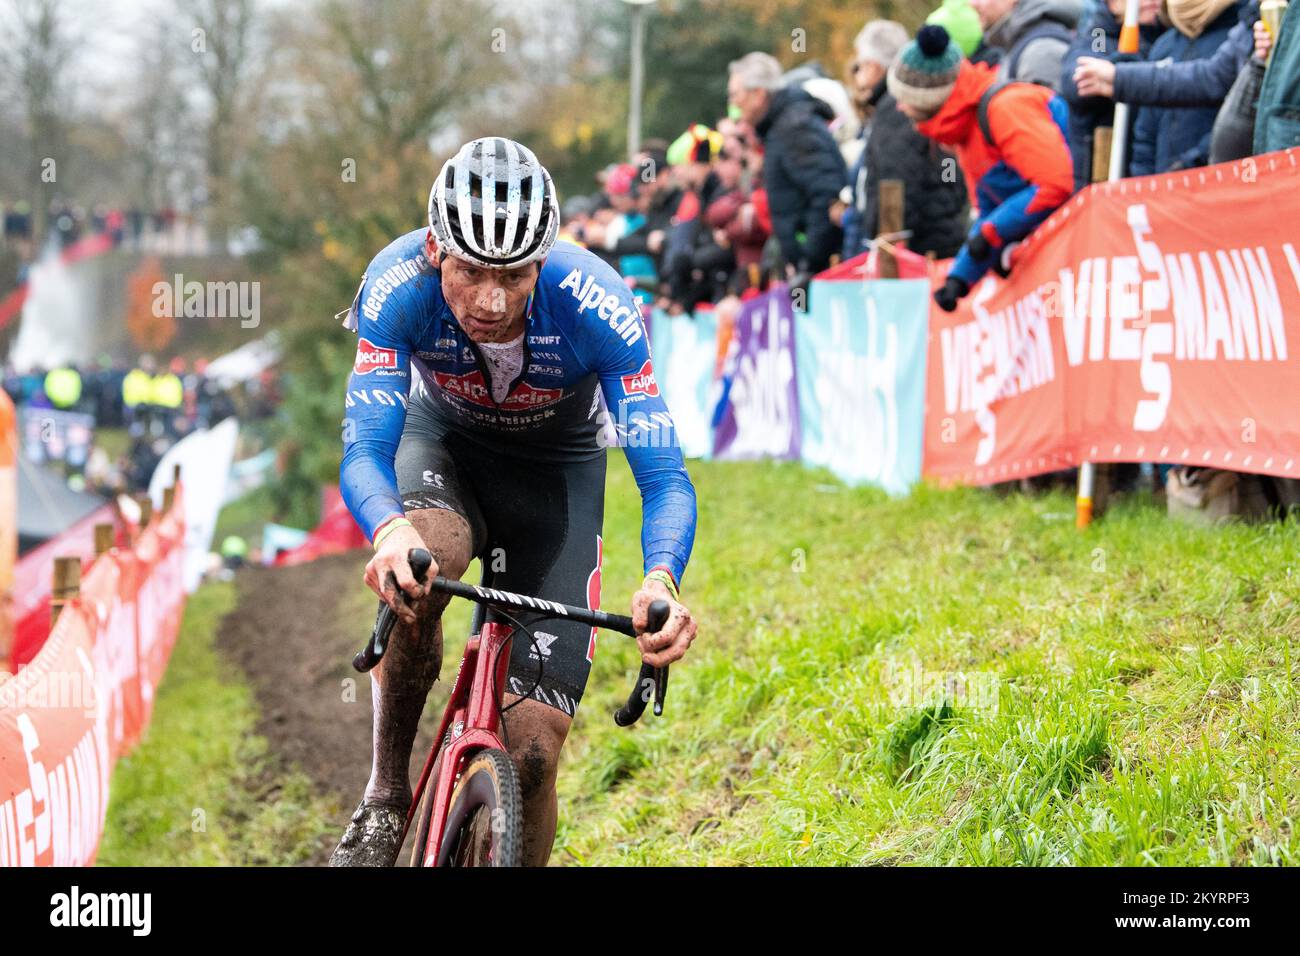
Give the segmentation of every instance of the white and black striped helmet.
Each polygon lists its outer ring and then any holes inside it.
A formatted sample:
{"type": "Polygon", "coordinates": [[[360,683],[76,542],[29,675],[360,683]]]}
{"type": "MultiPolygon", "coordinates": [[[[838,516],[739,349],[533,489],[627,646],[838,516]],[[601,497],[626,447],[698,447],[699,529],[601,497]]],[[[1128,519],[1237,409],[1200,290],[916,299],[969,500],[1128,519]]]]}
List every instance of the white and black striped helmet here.
{"type": "Polygon", "coordinates": [[[428,211],[430,228],[442,250],[483,267],[502,269],[519,267],[540,259],[550,251],[558,232],[560,215],[552,179],[533,152],[520,143],[501,137],[486,137],[467,143],[444,166],[430,192],[428,211]]]}

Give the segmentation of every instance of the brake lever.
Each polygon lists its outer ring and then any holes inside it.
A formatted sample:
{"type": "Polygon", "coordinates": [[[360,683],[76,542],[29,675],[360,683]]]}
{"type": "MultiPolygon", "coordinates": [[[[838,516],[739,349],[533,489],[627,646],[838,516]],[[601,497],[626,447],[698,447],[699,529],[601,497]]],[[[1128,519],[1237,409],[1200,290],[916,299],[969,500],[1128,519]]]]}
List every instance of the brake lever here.
{"type": "MultiPolygon", "coordinates": [[[[655,716],[662,716],[667,685],[668,666],[657,668],[642,661],[638,677],[626,703],[615,712],[614,719],[618,726],[626,727],[636,722],[643,713],[651,698],[647,692],[646,681],[653,681],[654,689],[653,695],[655,716]]],[[[652,602],[647,611],[647,631],[652,633],[661,630],[667,623],[671,610],[667,601],[659,599],[652,602]]]]}
{"type": "Polygon", "coordinates": [[[654,713],[656,717],[662,716],[664,708],[670,666],[666,665],[660,668],[656,668],[654,677],[655,683],[654,713]]]}
{"type": "MultiPolygon", "coordinates": [[[[352,663],[353,669],[363,673],[373,669],[384,656],[392,630],[398,619],[396,614],[386,602],[381,602],[381,608],[371,635],[365,647],[354,656],[352,663]]],[[[424,548],[415,548],[408,553],[408,561],[416,581],[422,584],[433,562],[432,555],[424,548]]],[[[394,573],[389,571],[386,581],[397,594],[399,600],[409,605],[409,599],[404,591],[398,587],[394,573]]]]}

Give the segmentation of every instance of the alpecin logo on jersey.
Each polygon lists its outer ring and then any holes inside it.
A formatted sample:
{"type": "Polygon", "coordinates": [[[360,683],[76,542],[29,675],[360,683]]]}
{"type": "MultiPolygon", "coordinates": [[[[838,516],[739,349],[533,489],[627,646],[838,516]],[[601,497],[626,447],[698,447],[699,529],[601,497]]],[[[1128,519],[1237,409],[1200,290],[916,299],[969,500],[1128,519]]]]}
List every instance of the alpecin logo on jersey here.
{"type": "Polygon", "coordinates": [[[625,395],[643,394],[652,397],[656,397],[660,394],[652,367],[651,360],[647,359],[636,374],[622,376],[622,385],[625,395]]]}
{"type": "Polygon", "coordinates": [[[364,337],[359,339],[354,368],[354,372],[360,376],[381,369],[397,369],[397,355],[395,350],[378,347],[364,337]]]}
{"type": "MultiPolygon", "coordinates": [[[[493,408],[494,403],[480,371],[476,370],[463,375],[434,371],[434,378],[439,388],[448,394],[463,398],[477,405],[493,408]]],[[[503,410],[516,411],[530,409],[550,404],[560,399],[563,394],[563,389],[538,389],[522,381],[500,405],[503,410]]]]}
{"type": "Polygon", "coordinates": [[[643,326],[639,309],[626,306],[617,294],[611,293],[595,282],[591,275],[584,277],[580,269],[575,268],[559,283],[559,288],[569,290],[578,302],[578,312],[582,313],[594,308],[599,318],[604,321],[630,346],[643,336],[643,326]]]}

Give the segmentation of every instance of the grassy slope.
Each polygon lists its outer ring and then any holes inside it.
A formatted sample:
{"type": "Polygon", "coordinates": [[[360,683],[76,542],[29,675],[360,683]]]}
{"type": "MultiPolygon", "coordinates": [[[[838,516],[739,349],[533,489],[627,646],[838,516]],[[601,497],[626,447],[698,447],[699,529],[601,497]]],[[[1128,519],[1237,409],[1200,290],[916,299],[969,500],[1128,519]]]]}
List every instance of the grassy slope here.
{"type": "Polygon", "coordinates": [[[236,594],[232,584],[208,584],[190,597],[181,631],[144,742],[116,767],[111,786],[107,825],[98,858],[101,865],[260,865],[300,862],[308,857],[328,828],[321,822],[339,818],[335,802],[318,796],[302,773],[285,771],[267,752],[266,740],[255,734],[256,708],[250,688],[218,658],[213,643],[220,620],[233,606],[236,594]]]}
{"type": "MultiPolygon", "coordinates": [[[[1300,849],[1292,824],[1300,800],[1300,732],[1292,654],[1300,629],[1297,525],[1195,529],[1172,523],[1150,505],[1124,504],[1086,534],[1075,531],[1067,497],[997,499],[985,492],[921,490],[904,501],[837,485],[822,473],[773,464],[694,464],[702,519],[685,593],[702,626],[689,662],[675,669],[666,715],[630,732],[614,727],[608,714],[629,683],[635,659],[628,641],[606,637],[562,770],[556,862],[680,864],[789,863],[1185,864],[1294,862],[1300,849]]],[[[625,468],[612,463],[606,534],[605,604],[613,608],[637,583],[638,502],[625,468]]]]}
{"type": "MultiPolygon", "coordinates": [[[[557,863],[1140,863],[1290,862],[1298,851],[1291,825],[1300,793],[1292,646],[1300,634],[1297,526],[1200,530],[1174,525],[1152,508],[1130,503],[1082,536],[1071,525],[1072,502],[1063,497],[996,499],[982,491],[931,492],[893,501],[791,465],[692,464],[701,500],[701,525],[686,591],[702,630],[689,661],[675,669],[667,714],[626,732],[608,717],[636,670],[632,642],[606,635],[562,768],[557,863]],[[948,698],[927,696],[929,686],[949,687],[948,698]]],[[[146,742],[117,770],[101,863],[287,863],[303,857],[338,810],[266,755],[250,690],[214,655],[211,636],[235,597],[230,585],[214,585],[193,595],[146,742]],[[206,831],[192,830],[196,805],[205,811],[206,831]]],[[[617,608],[639,581],[639,509],[635,488],[621,462],[611,462],[606,531],[605,606],[617,608]]],[[[463,645],[467,604],[448,622],[447,679],[463,645]]],[[[339,609],[367,625],[373,606],[360,590],[339,609]]]]}

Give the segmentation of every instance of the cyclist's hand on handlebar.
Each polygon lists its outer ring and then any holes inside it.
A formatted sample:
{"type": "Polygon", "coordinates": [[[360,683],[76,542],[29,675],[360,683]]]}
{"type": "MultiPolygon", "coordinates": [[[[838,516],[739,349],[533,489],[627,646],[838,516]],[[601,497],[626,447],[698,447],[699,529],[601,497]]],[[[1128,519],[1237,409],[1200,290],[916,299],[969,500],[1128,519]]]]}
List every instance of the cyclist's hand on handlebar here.
{"type": "MultiPolygon", "coordinates": [[[[396,528],[386,536],[365,569],[365,582],[406,624],[413,624],[417,620],[416,607],[426,595],[426,589],[415,581],[407,556],[411,549],[427,547],[413,527],[405,526],[396,528]],[[409,601],[403,598],[394,587],[394,583],[407,595],[409,601]]],[[[425,580],[439,573],[436,560],[425,580]]]]}
{"type": "Polygon", "coordinates": [[[637,640],[644,662],[656,667],[662,667],[682,659],[695,638],[697,626],[689,610],[673,598],[669,589],[660,581],[648,579],[634,596],[632,602],[632,618],[638,633],[637,640]],[[658,633],[646,633],[642,631],[647,625],[647,615],[649,604],[658,599],[667,600],[672,612],[667,623],[658,633]]]}

